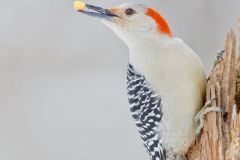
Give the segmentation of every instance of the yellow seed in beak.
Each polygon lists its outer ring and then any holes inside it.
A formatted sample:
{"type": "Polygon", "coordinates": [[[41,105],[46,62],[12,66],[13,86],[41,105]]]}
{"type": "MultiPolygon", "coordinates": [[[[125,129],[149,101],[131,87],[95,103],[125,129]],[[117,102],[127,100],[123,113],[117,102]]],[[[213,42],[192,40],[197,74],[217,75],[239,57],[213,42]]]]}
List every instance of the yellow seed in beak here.
{"type": "Polygon", "coordinates": [[[74,9],[78,11],[83,11],[85,8],[86,4],[83,2],[79,1],[75,1],[73,7],[74,5],[74,9]]]}

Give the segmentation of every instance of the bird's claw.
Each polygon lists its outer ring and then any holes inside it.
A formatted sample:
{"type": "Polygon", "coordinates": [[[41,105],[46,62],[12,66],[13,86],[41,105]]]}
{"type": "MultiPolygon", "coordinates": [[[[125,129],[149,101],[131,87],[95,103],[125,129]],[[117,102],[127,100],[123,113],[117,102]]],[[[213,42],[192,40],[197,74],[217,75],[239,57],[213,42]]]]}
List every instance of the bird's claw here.
{"type": "Polygon", "coordinates": [[[223,56],[225,51],[223,50],[219,52],[218,51],[216,59],[214,63],[214,67],[221,61],[223,60],[223,56]]]}
{"type": "Polygon", "coordinates": [[[204,126],[204,119],[206,114],[210,112],[223,112],[223,110],[219,107],[211,107],[212,103],[216,98],[211,100],[210,100],[206,102],[203,108],[198,112],[194,118],[194,123],[197,123],[198,121],[200,122],[198,126],[195,131],[195,134],[198,135],[200,134],[201,130],[204,126]]]}

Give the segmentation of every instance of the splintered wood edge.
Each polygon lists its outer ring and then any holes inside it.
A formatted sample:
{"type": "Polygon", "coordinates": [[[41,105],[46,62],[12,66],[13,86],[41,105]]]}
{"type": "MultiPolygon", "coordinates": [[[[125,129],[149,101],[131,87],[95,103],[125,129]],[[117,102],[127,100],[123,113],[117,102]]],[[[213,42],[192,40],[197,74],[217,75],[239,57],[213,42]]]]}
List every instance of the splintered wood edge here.
{"type": "Polygon", "coordinates": [[[237,48],[236,55],[236,63],[235,67],[236,71],[236,87],[235,100],[235,104],[233,108],[233,112],[231,116],[230,131],[230,141],[229,146],[226,152],[226,159],[236,160],[240,160],[240,120],[239,105],[240,84],[239,86],[240,79],[240,63],[239,59],[240,49],[240,17],[238,20],[238,46],[234,47],[237,48]]]}
{"type": "MultiPolygon", "coordinates": [[[[215,97],[217,98],[213,105],[218,106],[224,109],[228,112],[228,118],[224,121],[223,117],[223,113],[211,113],[207,114],[205,121],[205,125],[203,129],[202,133],[199,139],[197,139],[195,144],[190,148],[188,155],[189,160],[213,160],[217,159],[222,160],[240,160],[240,115],[238,112],[234,113],[233,112],[234,103],[239,101],[238,109],[240,105],[240,55],[239,57],[240,49],[240,45],[238,45],[238,51],[236,44],[236,36],[232,30],[227,34],[226,43],[224,57],[223,61],[221,61],[213,68],[208,80],[207,85],[207,101],[215,97]]],[[[238,39],[240,43],[240,17],[239,20],[239,27],[238,29],[239,35],[238,39]]]]}
{"type": "Polygon", "coordinates": [[[236,90],[235,101],[237,108],[238,112],[240,109],[240,16],[238,19],[238,48],[236,62],[236,90]]]}

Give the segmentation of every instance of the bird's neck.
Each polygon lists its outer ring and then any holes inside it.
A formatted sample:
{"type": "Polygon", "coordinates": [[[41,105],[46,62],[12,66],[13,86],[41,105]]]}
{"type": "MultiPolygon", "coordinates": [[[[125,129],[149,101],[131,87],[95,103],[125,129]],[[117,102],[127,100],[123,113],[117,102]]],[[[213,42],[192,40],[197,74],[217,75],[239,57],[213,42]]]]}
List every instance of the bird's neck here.
{"type": "Polygon", "coordinates": [[[168,35],[162,34],[155,30],[151,30],[153,31],[145,32],[132,32],[122,35],[118,36],[123,38],[120,38],[124,41],[129,48],[129,49],[142,47],[153,48],[151,47],[163,48],[167,47],[173,43],[175,43],[175,38],[173,37],[169,37],[168,35]]]}
{"type": "Polygon", "coordinates": [[[150,37],[147,36],[143,37],[139,37],[135,39],[131,40],[129,37],[127,44],[129,49],[130,54],[129,55],[129,62],[137,68],[139,64],[144,65],[141,67],[146,67],[145,65],[151,64],[156,60],[156,56],[158,59],[163,59],[168,60],[168,58],[171,59],[175,56],[177,57],[177,55],[173,55],[173,54],[177,54],[177,52],[173,52],[173,50],[178,50],[178,41],[174,38],[165,37],[161,36],[152,36],[150,37]]]}

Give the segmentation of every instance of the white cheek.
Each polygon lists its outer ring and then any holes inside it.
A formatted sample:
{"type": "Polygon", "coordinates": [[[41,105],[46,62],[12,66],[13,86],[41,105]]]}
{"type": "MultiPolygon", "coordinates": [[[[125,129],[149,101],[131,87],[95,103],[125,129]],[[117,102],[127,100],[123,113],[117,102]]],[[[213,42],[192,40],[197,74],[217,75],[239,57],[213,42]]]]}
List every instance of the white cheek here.
{"type": "Polygon", "coordinates": [[[145,17],[143,21],[144,23],[141,24],[142,31],[148,31],[146,32],[153,31],[156,29],[156,24],[151,18],[147,17],[145,17]]]}
{"type": "Polygon", "coordinates": [[[148,32],[154,30],[155,30],[156,26],[154,21],[150,18],[144,15],[139,15],[141,16],[133,17],[132,22],[129,23],[129,27],[127,27],[131,30],[136,31],[141,33],[148,32]]]}
{"type": "Polygon", "coordinates": [[[147,23],[143,23],[145,24],[142,24],[135,28],[135,30],[139,31],[137,32],[142,32],[142,33],[151,31],[155,29],[154,25],[147,23]]]}

